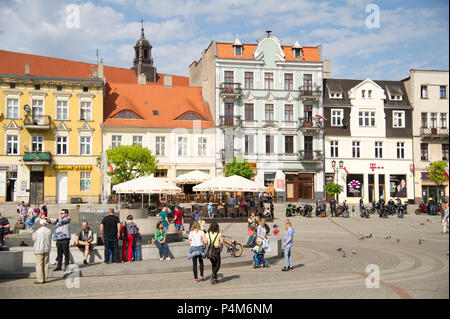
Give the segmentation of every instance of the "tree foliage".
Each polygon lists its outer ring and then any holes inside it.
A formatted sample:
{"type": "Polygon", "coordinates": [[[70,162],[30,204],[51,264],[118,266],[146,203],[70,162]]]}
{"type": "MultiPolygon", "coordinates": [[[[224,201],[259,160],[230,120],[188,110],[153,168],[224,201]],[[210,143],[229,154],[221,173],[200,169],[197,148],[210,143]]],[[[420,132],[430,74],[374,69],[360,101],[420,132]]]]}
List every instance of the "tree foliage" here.
{"type": "Polygon", "coordinates": [[[234,175],[238,175],[248,179],[252,178],[254,174],[250,164],[248,163],[241,157],[237,160],[235,156],[232,160],[225,165],[225,175],[226,177],[234,175]]]}
{"type": "Polygon", "coordinates": [[[152,155],[150,150],[139,145],[121,145],[121,146],[109,149],[106,151],[109,163],[113,165],[114,169],[114,173],[108,172],[108,175],[111,176],[111,180],[113,184],[118,184],[140,177],[155,173],[157,160],[156,157],[152,155]]]}
{"type": "Polygon", "coordinates": [[[447,179],[444,173],[446,171],[448,164],[447,162],[440,160],[439,160],[430,164],[426,169],[427,170],[429,179],[433,181],[437,186],[441,186],[447,179]]]}
{"type": "Polygon", "coordinates": [[[329,182],[326,184],[325,191],[328,195],[331,195],[340,194],[342,190],[342,186],[341,185],[330,182],[329,182]]]}

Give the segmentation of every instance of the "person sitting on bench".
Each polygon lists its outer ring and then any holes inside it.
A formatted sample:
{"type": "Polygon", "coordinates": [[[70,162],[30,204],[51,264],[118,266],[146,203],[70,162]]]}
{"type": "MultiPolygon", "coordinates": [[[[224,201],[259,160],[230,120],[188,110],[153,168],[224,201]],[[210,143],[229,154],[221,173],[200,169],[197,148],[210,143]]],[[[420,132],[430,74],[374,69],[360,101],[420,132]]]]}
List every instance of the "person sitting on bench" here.
{"type": "Polygon", "coordinates": [[[86,220],[82,224],[82,228],[78,234],[76,236],[75,241],[75,245],[79,247],[82,251],[84,248],[84,257],[83,264],[88,264],[87,259],[89,255],[89,253],[92,247],[93,236],[93,232],[90,229],[86,220]]]}

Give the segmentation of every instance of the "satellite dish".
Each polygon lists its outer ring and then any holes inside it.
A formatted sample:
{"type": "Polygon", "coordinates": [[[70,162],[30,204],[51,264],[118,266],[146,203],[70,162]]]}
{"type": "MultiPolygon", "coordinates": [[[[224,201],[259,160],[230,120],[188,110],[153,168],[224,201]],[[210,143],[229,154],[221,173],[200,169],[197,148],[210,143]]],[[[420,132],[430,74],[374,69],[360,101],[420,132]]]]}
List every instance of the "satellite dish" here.
{"type": "Polygon", "coordinates": [[[31,109],[29,105],[27,104],[24,105],[24,109],[26,112],[30,112],[31,109]]]}

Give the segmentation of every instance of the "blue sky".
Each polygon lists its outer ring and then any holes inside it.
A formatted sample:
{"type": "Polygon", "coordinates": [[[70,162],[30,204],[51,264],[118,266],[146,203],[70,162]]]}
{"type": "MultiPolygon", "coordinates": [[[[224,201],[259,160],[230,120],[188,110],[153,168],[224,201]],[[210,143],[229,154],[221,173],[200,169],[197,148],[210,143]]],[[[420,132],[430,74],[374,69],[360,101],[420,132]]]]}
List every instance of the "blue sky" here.
{"type": "Polygon", "coordinates": [[[323,56],[332,60],[332,77],[347,78],[399,80],[408,76],[410,68],[429,69],[449,69],[449,1],[402,1],[398,0],[384,1],[345,0],[337,1],[291,0],[278,1],[270,0],[213,0],[209,1],[195,0],[100,0],[94,1],[40,0],[0,0],[0,49],[43,55],[95,63],[97,48],[106,65],[130,68],[132,64],[133,47],[140,34],[140,18],[144,19],[145,32],[153,47],[152,56],[159,72],[183,75],[188,75],[188,65],[201,56],[201,51],[207,47],[212,40],[232,42],[237,33],[242,43],[253,43],[268,30],[281,39],[283,44],[292,45],[297,39],[302,46],[323,44],[323,56]],[[379,27],[371,28],[366,27],[366,19],[371,14],[365,11],[368,4],[376,4],[379,9],[379,27]],[[79,10],[79,28],[68,26],[66,7],[74,3],[79,10]]]}

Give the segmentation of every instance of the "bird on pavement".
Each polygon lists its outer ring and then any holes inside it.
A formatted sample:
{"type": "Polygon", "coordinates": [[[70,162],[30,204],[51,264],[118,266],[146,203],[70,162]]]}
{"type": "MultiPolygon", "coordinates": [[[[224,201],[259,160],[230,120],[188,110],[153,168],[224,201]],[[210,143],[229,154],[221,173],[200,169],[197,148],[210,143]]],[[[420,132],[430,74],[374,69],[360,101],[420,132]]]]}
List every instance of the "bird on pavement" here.
{"type": "Polygon", "coordinates": [[[346,257],[345,251],[342,251],[342,257],[346,257]]]}
{"type": "Polygon", "coordinates": [[[352,254],[356,254],[356,250],[352,250],[352,254]]]}
{"type": "Polygon", "coordinates": [[[342,248],[338,248],[335,250],[339,251],[342,251],[342,248]]]}
{"type": "Polygon", "coordinates": [[[397,240],[397,243],[401,242],[400,241],[399,237],[397,240]]]}

